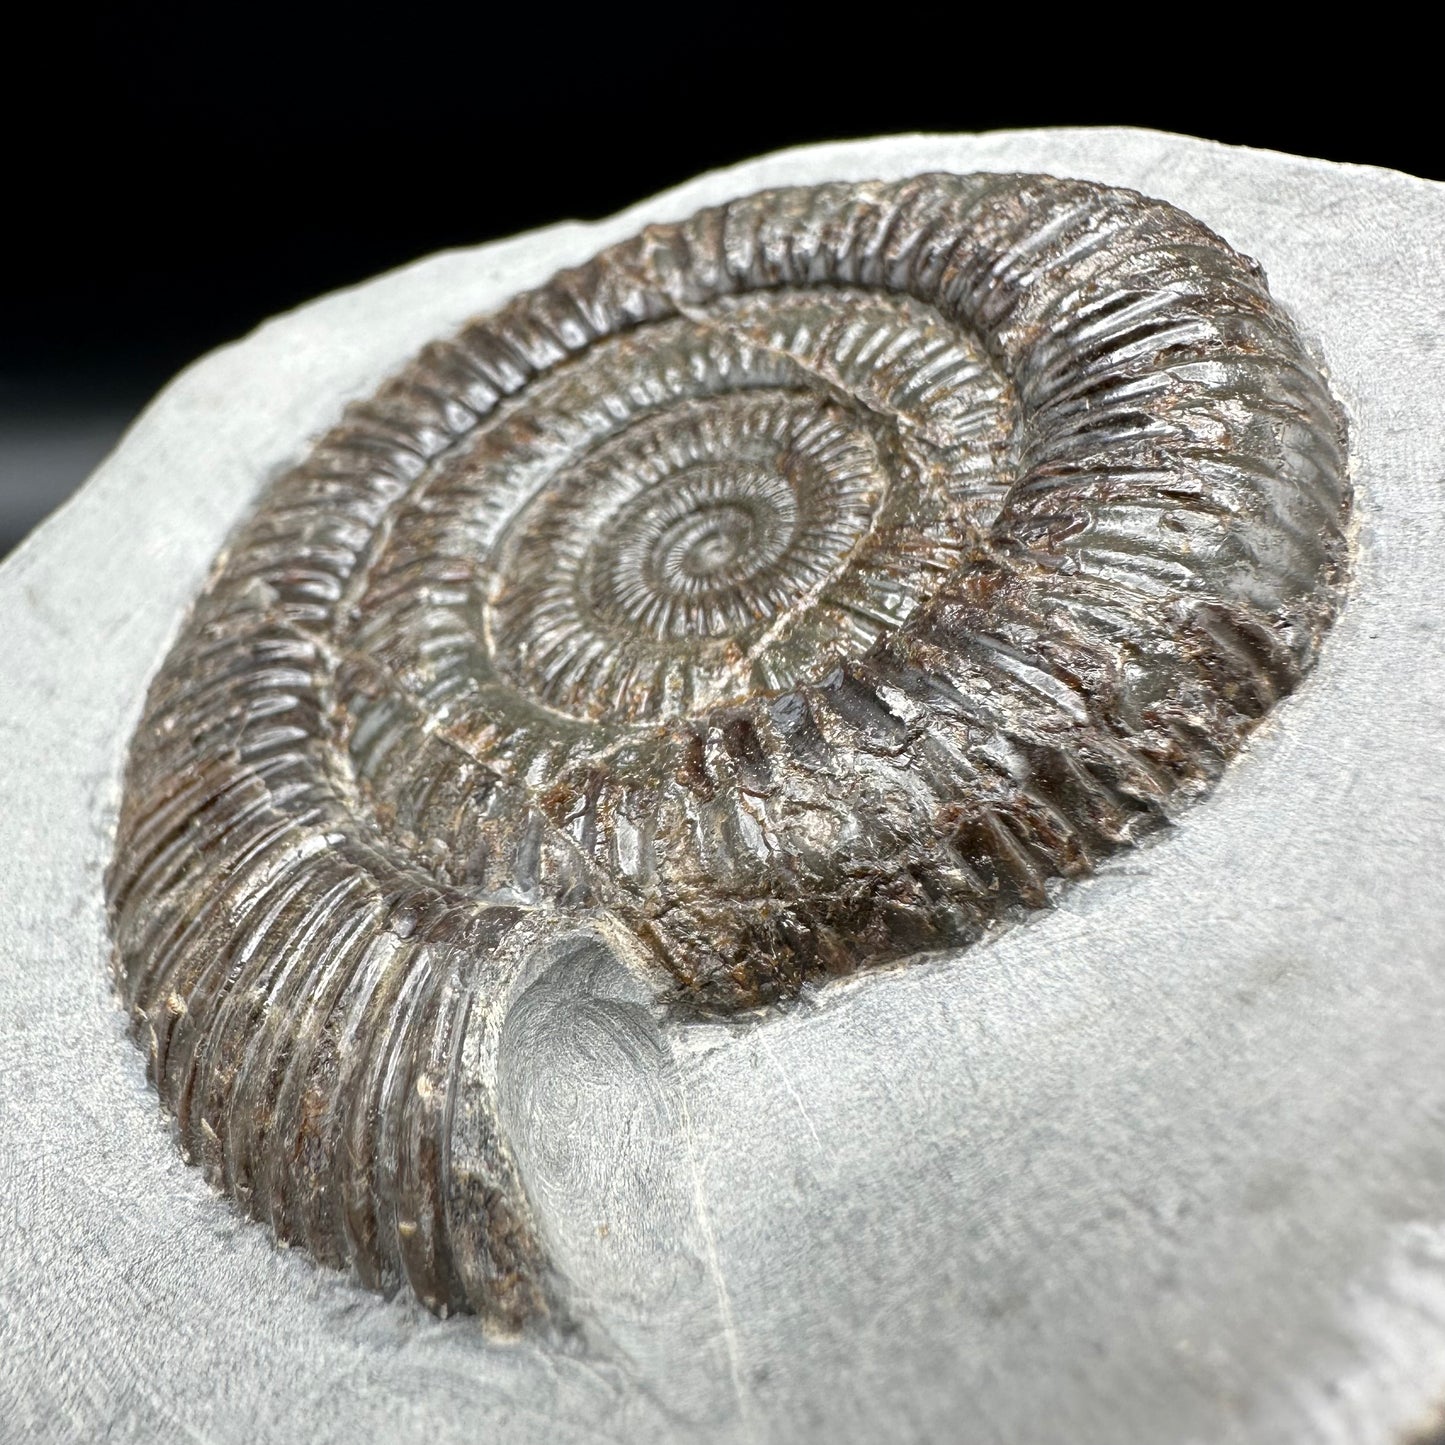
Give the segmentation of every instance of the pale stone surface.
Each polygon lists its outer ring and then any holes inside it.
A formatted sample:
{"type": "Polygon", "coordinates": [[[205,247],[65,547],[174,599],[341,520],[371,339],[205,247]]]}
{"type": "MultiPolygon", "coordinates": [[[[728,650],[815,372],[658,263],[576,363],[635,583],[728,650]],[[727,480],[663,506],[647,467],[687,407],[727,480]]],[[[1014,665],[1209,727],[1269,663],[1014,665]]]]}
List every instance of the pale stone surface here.
{"type": "Polygon", "coordinates": [[[1050,132],[869,141],[790,152],[701,179],[597,226],[571,225],[429,260],[285,316],[188,370],[157,400],[83,492],[0,569],[6,657],[0,679],[0,1438],[257,1440],[450,1439],[1147,1441],[1391,1441],[1445,1407],[1445,886],[1441,886],[1445,471],[1445,188],[1394,174],[1242,151],[1147,132],[1050,132]],[[541,1013],[575,1006],[534,992],[515,1009],[506,1047],[545,1056],[510,1107],[530,1189],[545,1195],[552,1248],[596,1302],[590,1348],[569,1354],[487,1339],[471,1320],[438,1321],[276,1249],[180,1162],[111,995],[101,893],[124,751],[148,679],[226,534],[264,482],[424,342],[639,226],[767,185],[929,171],[1036,170],[1132,186],[1188,209],[1265,264],[1273,291],[1321,348],[1351,420],[1359,532],[1356,584],[1315,676],[1269,720],[1218,791],[1153,846],[1123,858],[1039,920],[961,958],[873,977],[750,1029],[668,1027],[615,1069],[647,1106],[608,1086],[608,1055],[552,1046],[589,1028],[585,1006],[565,1027],[538,1028],[541,1013]],[[572,1139],[528,1138],[527,1120],[570,1096],[572,1139]]]}

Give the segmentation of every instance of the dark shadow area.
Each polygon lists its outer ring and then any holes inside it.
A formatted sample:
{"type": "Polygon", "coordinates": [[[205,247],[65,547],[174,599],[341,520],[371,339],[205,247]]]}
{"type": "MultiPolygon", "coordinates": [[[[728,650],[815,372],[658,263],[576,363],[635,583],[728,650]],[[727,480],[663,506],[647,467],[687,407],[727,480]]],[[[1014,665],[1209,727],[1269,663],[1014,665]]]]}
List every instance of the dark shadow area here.
{"type": "Polygon", "coordinates": [[[797,21],[756,11],[593,9],[582,19],[563,9],[394,8],[382,13],[122,5],[57,17],[53,37],[9,46],[4,97],[11,213],[9,287],[0,339],[0,552],[9,547],[89,470],[133,414],[178,367],[278,311],[440,248],[468,245],[567,217],[599,217],[704,170],[792,144],[909,130],[955,131],[1062,124],[1131,124],[1445,177],[1438,124],[1413,125],[1400,112],[1414,92],[1400,53],[1372,58],[1355,38],[1321,57],[1317,37],[1268,33],[1235,12],[1196,17],[1189,39],[1156,37],[1079,11],[1076,21],[988,24],[981,14],[872,13],[864,24],[814,11],[797,21]],[[1388,99],[1368,109],[1352,99],[1376,83],[1388,99]]]}

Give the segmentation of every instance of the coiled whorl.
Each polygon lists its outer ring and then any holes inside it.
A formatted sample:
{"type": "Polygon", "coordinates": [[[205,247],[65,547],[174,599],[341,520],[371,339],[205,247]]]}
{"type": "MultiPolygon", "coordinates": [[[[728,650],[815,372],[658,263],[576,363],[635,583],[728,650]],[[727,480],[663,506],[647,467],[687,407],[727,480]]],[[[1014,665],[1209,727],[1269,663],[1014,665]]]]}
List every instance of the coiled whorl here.
{"type": "Polygon", "coordinates": [[[188,1155],[277,1234],[385,1289],[405,1276],[432,1309],[476,1309],[509,1326],[557,1309],[558,1295],[496,1107],[497,1032],[519,991],[575,943],[656,978],[658,995],[695,1011],[735,1011],[782,999],[817,977],[972,940],[1158,824],[1175,801],[1202,793],[1260,717],[1308,668],[1339,599],[1348,503],[1342,420],[1316,367],[1254,265],[1177,208],[1127,192],[1042,176],[936,176],[767,192],[647,230],[431,347],[271,486],[231,542],[152,687],[133,747],[108,894],[121,990],[188,1155]]]}

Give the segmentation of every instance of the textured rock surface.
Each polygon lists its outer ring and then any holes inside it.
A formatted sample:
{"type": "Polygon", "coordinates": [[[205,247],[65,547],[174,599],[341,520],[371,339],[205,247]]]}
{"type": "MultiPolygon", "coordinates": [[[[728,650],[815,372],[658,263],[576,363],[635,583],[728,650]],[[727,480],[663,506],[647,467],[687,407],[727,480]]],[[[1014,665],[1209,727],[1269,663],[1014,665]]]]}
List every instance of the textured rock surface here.
{"type": "Polygon", "coordinates": [[[179,1434],[346,1437],[367,1429],[445,1439],[505,1428],[512,1438],[745,1438],[1386,1439],[1423,1422],[1445,1394],[1445,1168],[1438,1142],[1445,1100],[1435,1041],[1445,1002],[1435,930],[1445,912],[1431,869],[1445,832],[1438,776],[1441,479],[1440,188],[1396,177],[1134,133],[1052,134],[884,141],[785,155],[701,181],[598,227],[569,227],[431,261],[285,317],[179,379],[82,495],[0,573],[12,644],[0,714],[7,740],[0,933],[0,1181],[3,1197],[0,1419],[87,1439],[105,1421],[123,1438],[179,1434]],[[553,1258],[586,1307],[571,1346],[491,1342],[473,1322],[435,1322],[273,1251],[176,1162],[106,991],[100,879],[118,801],[121,757],[143,690],[223,536],[270,476],[424,342],[637,228],[763,186],[936,170],[1035,169],[1131,186],[1180,204],[1265,265],[1273,291],[1321,346],[1350,417],[1360,528],[1356,588],[1315,676],[1264,728],[1207,809],[970,958],[832,988],[803,1009],[746,1029],[658,1021],[633,975],[585,947],[540,973],[497,1025],[497,1100],[553,1258]]]}

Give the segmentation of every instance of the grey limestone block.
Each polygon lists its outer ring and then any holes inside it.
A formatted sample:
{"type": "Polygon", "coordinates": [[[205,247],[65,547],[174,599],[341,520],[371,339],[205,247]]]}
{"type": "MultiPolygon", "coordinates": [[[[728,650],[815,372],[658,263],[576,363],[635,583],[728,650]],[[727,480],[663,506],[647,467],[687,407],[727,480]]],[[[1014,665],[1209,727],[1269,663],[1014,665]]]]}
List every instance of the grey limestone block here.
{"type": "MultiPolygon", "coordinates": [[[[788,152],[696,180],[618,216],[434,257],[276,319],[176,378],[77,497],[0,568],[8,656],[0,681],[0,1436],[90,1439],[419,1439],[1243,1441],[1425,1439],[1445,1408],[1445,1080],[1438,1043],[1445,1006],[1440,608],[1445,358],[1441,187],[1397,175],[1128,130],[881,139],[788,152]],[[829,957],[799,956],[780,931],[743,967],[706,956],[739,913],[693,908],[687,874],[658,916],[686,929],[648,959],[606,930],[522,919],[504,998],[455,1047],[485,1088],[446,1109],[456,1149],[497,1138],[522,1227],[508,1275],[496,1232],[454,1261],[421,1247],[388,1191],[398,1246],[332,1247],[257,1202],[225,1136],[233,1117],[168,1089],[156,1028],[184,1036],[197,993],[116,994],[146,914],[126,933],[135,788],[183,776],[188,743],[164,733],[169,676],[191,677],[195,628],[253,625],[255,588],[233,587],[257,535],[234,531],[340,421],[428,345],[652,225],[653,250],[699,209],[785,186],[805,210],[861,181],[916,200],[909,176],[1026,173],[1132,189],[1181,209],[1219,236],[1231,307],[1257,317],[1255,352],[1282,345],[1293,422],[1234,434],[1314,478],[1314,532],[1285,506],[1277,532],[1215,530],[1185,503],[1171,521],[1169,566],[1211,573],[1275,620],[1269,646],[1242,611],[1195,613],[1117,687],[1122,711],[1153,719],[1177,691],[1179,638],[1204,636],[1221,709],[1208,764],[1185,758],[1141,817],[1075,869],[1071,843],[1019,894],[1030,907],[958,906],[990,861],[938,913],[936,946],[921,961],[857,974],[876,949],[878,908],[828,913],[815,893],[783,899],[819,936],[836,929],[829,957]],[[152,1073],[202,1169],[187,1169],[129,1032],[150,1035],[152,1073]],[[206,583],[230,612],[187,613],[206,583]],[[1256,659],[1221,681],[1220,657],[1256,659]]],[[[842,514],[866,501],[884,432],[840,421],[844,384],[809,400],[785,366],[741,400],[688,399],[690,488],[743,488],[716,537],[635,511],[691,567],[727,570],[739,539],[766,552],[778,508],[761,465],[782,438],[804,473],[826,444],[842,514]],[[724,475],[707,451],[719,434],[752,470],[724,475]]],[[[563,718],[611,717],[668,724],[679,688],[730,697],[731,653],[674,674],[635,648],[609,673],[550,674],[535,619],[557,604],[552,578],[529,575],[491,599],[496,656],[563,718]]],[[[958,528],[983,538],[1077,531],[988,488],[1007,443],[1009,390],[1030,378],[938,344],[928,357],[980,381],[978,417],[928,434],[977,484],[958,503],[958,528]]],[[[643,623],[655,639],[713,624],[702,610],[659,613],[629,581],[586,576],[597,615],[643,623]]],[[[1026,576],[1010,551],[1014,646],[1038,601],[1094,585],[1076,549],[1057,572],[1026,576]]],[[[718,346],[690,293],[675,324],[690,373],[758,365],[718,346]],[[706,367],[686,328],[704,326],[706,367]]],[[[371,910],[405,951],[433,947],[420,892],[371,910]]],[[[562,493],[523,508],[515,531],[569,558],[562,493]]],[[[786,681],[821,642],[806,631],[750,653],[786,681]]],[[[350,748],[393,819],[406,790],[365,739],[350,748]]],[[[775,354],[826,351],[827,320],[802,308],[775,354]]],[[[587,373],[573,368],[543,401],[569,424],[586,410],[587,373]]],[[[386,714],[384,689],[338,669],[353,717],[386,714]]],[[[437,553],[439,502],[388,533],[437,553]]],[[[927,346],[928,317],[900,306],[878,323],[927,346]]],[[[587,479],[604,492],[627,467],[603,448],[587,479]]],[[[647,909],[608,897],[610,912],[650,938],[647,909]]],[[[636,767],[689,785],[686,753],[636,767]]],[[[730,311],[731,336],[784,322],[752,319],[745,296],[730,311]]],[[[1244,425],[1226,377],[1219,426],[1244,425]]],[[[203,876],[185,909],[229,896],[203,876]]],[[[920,482],[921,536],[941,528],[920,482]]],[[[1165,775],[1158,747],[1139,745],[1151,778],[1165,775]]],[[[321,827],[316,849],[361,846],[321,827]]],[[[420,650],[451,634],[432,616],[420,650]]]]}

